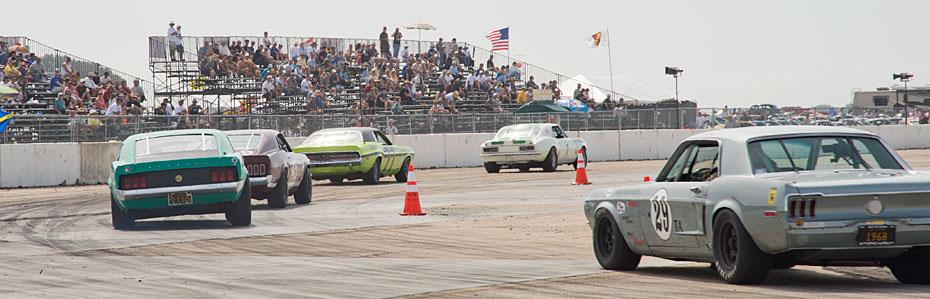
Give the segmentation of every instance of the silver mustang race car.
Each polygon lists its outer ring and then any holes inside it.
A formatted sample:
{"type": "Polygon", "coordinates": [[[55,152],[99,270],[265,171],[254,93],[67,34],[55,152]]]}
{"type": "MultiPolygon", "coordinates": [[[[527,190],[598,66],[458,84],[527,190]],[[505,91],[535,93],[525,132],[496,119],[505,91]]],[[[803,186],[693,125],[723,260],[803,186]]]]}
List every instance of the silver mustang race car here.
{"type": "Polygon", "coordinates": [[[788,268],[798,265],[887,266],[901,283],[930,284],[930,173],[914,171],[876,135],[856,129],[809,126],[783,126],[728,129],[694,135],[681,143],[654,181],[594,191],[585,202],[584,209],[593,233],[594,253],[604,269],[631,270],[636,268],[642,254],[677,260],[711,262],[724,280],[730,283],[761,283],[771,269],[788,268]]]}

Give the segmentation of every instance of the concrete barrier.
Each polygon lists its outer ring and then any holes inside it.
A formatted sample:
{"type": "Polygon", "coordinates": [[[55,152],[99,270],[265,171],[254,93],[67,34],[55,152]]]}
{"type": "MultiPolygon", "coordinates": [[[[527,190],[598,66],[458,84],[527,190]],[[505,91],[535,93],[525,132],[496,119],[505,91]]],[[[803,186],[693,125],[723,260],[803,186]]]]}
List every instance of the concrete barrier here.
{"type": "Polygon", "coordinates": [[[591,162],[606,161],[615,161],[620,159],[620,131],[585,131],[578,134],[579,138],[584,139],[587,145],[587,154],[588,158],[591,162]]]}
{"type": "Polygon", "coordinates": [[[80,152],[80,171],[79,184],[97,184],[106,183],[110,172],[111,162],[118,158],[121,145],[121,142],[100,142],[98,143],[82,143],[78,144],[80,152]]]}
{"type": "Polygon", "coordinates": [[[5,188],[67,185],[77,184],[80,177],[81,165],[81,157],[78,143],[58,143],[56,144],[7,144],[0,146],[0,187],[5,188]]]}
{"type": "MultiPolygon", "coordinates": [[[[0,145],[0,187],[7,188],[104,183],[108,179],[110,163],[117,158],[120,142],[105,143],[9,144],[0,145]]],[[[709,130],[615,130],[605,131],[567,132],[569,136],[584,138],[588,146],[588,157],[592,161],[667,159],[681,140],[709,130]]],[[[398,135],[392,137],[394,144],[411,147],[416,154],[413,165],[418,168],[469,167],[483,165],[479,156],[481,142],[493,138],[493,133],[398,135]]],[[[856,128],[879,134],[893,149],[930,148],[930,126],[864,126],[856,128]]],[[[306,137],[289,137],[287,142],[296,147],[306,137]]]]}

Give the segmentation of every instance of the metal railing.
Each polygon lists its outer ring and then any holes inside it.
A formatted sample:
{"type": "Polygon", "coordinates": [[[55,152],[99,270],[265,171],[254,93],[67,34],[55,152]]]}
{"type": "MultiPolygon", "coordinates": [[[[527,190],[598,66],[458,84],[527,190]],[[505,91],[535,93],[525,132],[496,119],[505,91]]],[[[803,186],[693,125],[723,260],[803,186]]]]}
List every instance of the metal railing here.
{"type": "MultiPolygon", "coordinates": [[[[328,128],[363,126],[385,128],[392,121],[402,134],[466,133],[495,132],[502,127],[510,124],[556,122],[568,131],[640,129],[716,128],[805,124],[839,126],[884,125],[904,125],[903,115],[886,115],[870,109],[812,108],[801,111],[781,112],[750,109],[686,108],[677,109],[661,108],[600,111],[581,113],[539,113],[517,114],[512,113],[369,115],[218,115],[176,116],[82,116],[71,117],[56,115],[16,115],[6,131],[0,133],[1,143],[118,141],[137,133],[188,128],[208,128],[222,130],[253,129],[275,129],[289,136],[306,136],[315,131],[328,128]]],[[[909,123],[921,122],[921,115],[914,110],[910,115],[909,123]]]]}
{"type": "Polygon", "coordinates": [[[78,56],[58,49],[26,37],[0,37],[0,44],[5,43],[8,47],[18,43],[27,47],[31,53],[35,53],[37,57],[41,58],[42,63],[50,78],[56,68],[60,68],[67,58],[71,58],[71,64],[74,70],[83,76],[91,72],[95,72],[98,76],[102,76],[104,72],[108,72],[112,81],[116,84],[125,79],[128,87],[132,87],[132,81],[136,79],[140,80],[140,84],[145,92],[146,99],[150,101],[154,101],[154,83],[115,69],[78,56]]]}

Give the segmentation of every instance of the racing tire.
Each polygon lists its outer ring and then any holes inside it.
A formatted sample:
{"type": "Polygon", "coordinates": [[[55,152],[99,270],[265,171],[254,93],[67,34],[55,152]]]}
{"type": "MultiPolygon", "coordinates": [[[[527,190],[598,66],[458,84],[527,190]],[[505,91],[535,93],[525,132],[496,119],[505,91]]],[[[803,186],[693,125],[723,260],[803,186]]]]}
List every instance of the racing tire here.
{"type": "Polygon", "coordinates": [[[345,178],[340,177],[338,178],[331,178],[330,180],[331,184],[339,184],[343,183],[344,179],[345,178]]]}
{"type": "Polygon", "coordinates": [[[363,180],[365,184],[367,184],[372,185],[377,184],[380,179],[380,163],[381,159],[375,161],[370,170],[364,175],[363,180]]]}
{"type": "Polygon", "coordinates": [[[126,229],[130,229],[134,228],[135,224],[135,220],[133,216],[127,212],[123,212],[119,207],[112,195],[111,196],[111,219],[114,229],[121,230],[126,229]]]}
{"type": "Polygon", "coordinates": [[[772,267],[773,258],[759,249],[734,212],[730,210],[724,210],[719,213],[714,222],[713,248],[717,272],[727,283],[736,284],[757,284],[763,282],[772,267]]]}
{"type": "Polygon", "coordinates": [[[285,208],[287,204],[288,194],[288,185],[288,172],[286,168],[282,173],[278,181],[276,186],[268,197],[268,206],[272,208],[279,209],[285,208]]]}
{"type": "Polygon", "coordinates": [[[930,248],[916,248],[902,254],[894,258],[888,263],[888,267],[896,279],[900,282],[906,284],[918,284],[925,285],[930,284],[930,248]]]}
{"type": "MultiPolygon", "coordinates": [[[[244,188],[241,195],[229,210],[225,214],[227,220],[234,226],[249,226],[251,222],[252,207],[251,202],[251,188],[244,188]]],[[[249,186],[248,178],[244,185],[249,186]]]]}
{"type": "Polygon", "coordinates": [[[494,162],[485,162],[484,165],[484,167],[487,173],[499,173],[501,168],[501,166],[494,162]]]}
{"type": "Polygon", "coordinates": [[[309,204],[312,200],[312,185],[310,177],[311,175],[306,168],[299,186],[294,194],[295,203],[300,204],[309,204]]]}
{"type": "MultiPolygon", "coordinates": [[[[588,158],[586,152],[586,148],[583,147],[581,150],[582,152],[582,156],[584,159],[586,168],[587,168],[587,164],[589,164],[588,158]]],[[[572,164],[575,170],[579,169],[578,168],[577,159],[576,157],[576,161],[572,164]]]]}
{"type": "Polygon", "coordinates": [[[555,172],[558,166],[558,158],[557,153],[556,153],[554,148],[552,148],[544,161],[542,163],[542,167],[544,172],[555,172]]]}
{"type": "Polygon", "coordinates": [[[641,255],[635,253],[630,249],[613,217],[609,211],[605,209],[600,209],[595,215],[595,226],[593,234],[593,248],[598,262],[604,269],[613,270],[632,270],[636,269],[641,259],[641,255]]]}
{"type": "Polygon", "coordinates": [[[400,169],[394,176],[397,182],[407,182],[408,180],[408,176],[410,159],[406,158],[400,169]]]}

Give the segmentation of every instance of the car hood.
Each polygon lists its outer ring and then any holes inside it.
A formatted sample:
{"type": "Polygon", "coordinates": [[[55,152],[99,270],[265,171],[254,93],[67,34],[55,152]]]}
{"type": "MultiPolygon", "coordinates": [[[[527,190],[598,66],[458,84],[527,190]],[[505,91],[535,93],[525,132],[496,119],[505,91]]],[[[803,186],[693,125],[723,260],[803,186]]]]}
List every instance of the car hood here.
{"type": "Polygon", "coordinates": [[[833,195],[866,193],[871,194],[894,193],[925,192],[930,190],[930,173],[900,170],[844,170],[840,171],[818,171],[765,175],[764,178],[783,180],[796,188],[800,194],[814,194],[833,195]]]}

